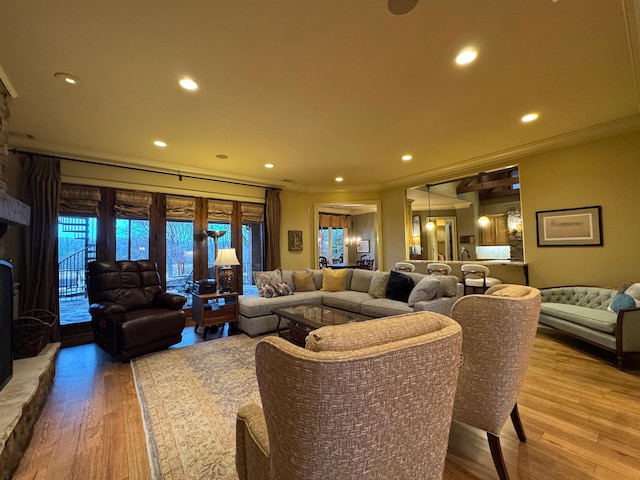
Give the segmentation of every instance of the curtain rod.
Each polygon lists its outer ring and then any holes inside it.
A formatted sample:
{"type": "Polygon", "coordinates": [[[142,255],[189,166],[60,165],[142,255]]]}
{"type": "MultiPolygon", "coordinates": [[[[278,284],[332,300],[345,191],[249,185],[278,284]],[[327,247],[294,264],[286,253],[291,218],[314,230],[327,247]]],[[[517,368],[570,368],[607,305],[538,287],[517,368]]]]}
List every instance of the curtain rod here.
{"type": "Polygon", "coordinates": [[[17,149],[9,149],[10,152],[31,155],[40,155],[69,161],[94,165],[125,169],[135,171],[173,176],[177,176],[179,181],[186,178],[209,181],[251,187],[281,190],[278,188],[258,185],[228,180],[221,180],[180,173],[165,172],[146,168],[120,165],[114,165],[93,161],[48,154],[17,149]]]}

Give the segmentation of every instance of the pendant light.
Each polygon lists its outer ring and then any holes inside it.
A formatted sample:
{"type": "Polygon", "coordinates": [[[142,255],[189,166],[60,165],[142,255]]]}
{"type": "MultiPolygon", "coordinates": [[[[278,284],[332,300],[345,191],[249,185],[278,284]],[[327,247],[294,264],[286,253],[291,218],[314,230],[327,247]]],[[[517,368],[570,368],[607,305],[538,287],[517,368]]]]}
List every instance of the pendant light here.
{"type": "Polygon", "coordinates": [[[481,199],[483,190],[484,190],[484,172],[480,172],[481,184],[481,189],[479,193],[479,201],[482,215],[478,218],[478,223],[480,227],[484,227],[488,225],[490,221],[488,217],[484,215],[484,206],[481,199]]]}
{"type": "Polygon", "coordinates": [[[426,225],[426,229],[430,231],[434,229],[435,228],[435,224],[431,221],[430,212],[430,185],[427,185],[428,201],[428,217],[426,225]]]}

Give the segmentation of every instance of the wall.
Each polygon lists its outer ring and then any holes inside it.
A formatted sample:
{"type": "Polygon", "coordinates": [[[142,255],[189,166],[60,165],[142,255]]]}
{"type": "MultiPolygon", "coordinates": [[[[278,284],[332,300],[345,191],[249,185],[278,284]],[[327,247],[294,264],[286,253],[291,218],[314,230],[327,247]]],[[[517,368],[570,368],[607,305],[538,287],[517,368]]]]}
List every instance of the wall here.
{"type": "MultiPolygon", "coordinates": [[[[318,205],[334,203],[339,204],[362,203],[380,205],[380,192],[319,192],[309,193],[284,190],[280,192],[281,208],[281,264],[282,268],[298,270],[307,268],[317,265],[317,225],[316,210],[318,205]],[[303,252],[289,252],[287,244],[287,230],[303,230],[303,252]]],[[[381,251],[381,231],[378,227],[377,237],[370,240],[371,258],[376,258],[376,264],[379,256],[377,252],[381,251]]]]}
{"type": "Polygon", "coordinates": [[[376,261],[376,268],[382,270],[390,270],[399,261],[405,261],[408,257],[410,239],[406,235],[406,225],[411,221],[407,214],[405,189],[399,188],[382,191],[382,225],[383,251],[384,257],[381,264],[381,262],[376,261]]]}
{"type": "MultiPolygon", "coordinates": [[[[375,217],[373,213],[368,213],[366,214],[352,215],[353,230],[352,234],[358,236],[363,240],[368,240],[370,245],[369,257],[375,260],[375,253],[374,249],[375,245],[375,217]]],[[[350,262],[354,262],[360,258],[364,253],[357,252],[356,246],[348,247],[348,257],[350,262]]]]}
{"type": "Polygon", "coordinates": [[[531,284],[540,287],[575,284],[607,286],[617,288],[624,282],[640,281],[640,223],[638,219],[637,208],[640,198],[640,132],[635,132],[525,158],[518,161],[520,169],[525,259],[529,265],[531,284]],[[582,207],[602,205],[603,238],[604,244],[600,247],[538,247],[536,237],[536,211],[582,207]]]}

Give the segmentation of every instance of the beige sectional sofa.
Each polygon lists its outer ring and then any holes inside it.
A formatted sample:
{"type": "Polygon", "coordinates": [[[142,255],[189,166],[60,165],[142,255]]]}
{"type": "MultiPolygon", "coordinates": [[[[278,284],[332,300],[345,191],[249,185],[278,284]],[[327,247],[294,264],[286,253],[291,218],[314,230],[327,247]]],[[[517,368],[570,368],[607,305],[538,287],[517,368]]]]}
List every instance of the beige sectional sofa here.
{"type": "Polygon", "coordinates": [[[390,316],[420,311],[429,311],[449,315],[452,305],[463,293],[462,285],[455,276],[443,276],[393,272],[395,279],[400,275],[408,275],[414,284],[407,302],[381,296],[381,287],[385,281],[380,277],[392,277],[392,272],[383,272],[360,269],[348,269],[344,289],[339,291],[322,290],[324,277],[323,270],[309,270],[298,272],[280,269],[273,272],[273,282],[286,284],[293,293],[269,298],[256,295],[240,295],[239,300],[239,315],[238,328],[252,337],[277,330],[278,317],[272,313],[273,309],[302,304],[312,304],[328,306],[374,318],[390,316]],[[310,291],[296,291],[293,273],[312,273],[314,289],[310,291]]]}

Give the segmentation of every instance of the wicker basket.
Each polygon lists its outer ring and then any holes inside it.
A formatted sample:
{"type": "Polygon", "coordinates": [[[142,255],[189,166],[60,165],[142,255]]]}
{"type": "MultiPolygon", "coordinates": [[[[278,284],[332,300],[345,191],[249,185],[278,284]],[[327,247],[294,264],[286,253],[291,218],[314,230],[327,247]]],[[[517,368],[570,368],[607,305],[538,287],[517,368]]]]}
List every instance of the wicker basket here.
{"type": "Polygon", "coordinates": [[[40,309],[28,311],[25,315],[14,319],[13,338],[13,358],[17,359],[37,356],[44,348],[49,341],[53,325],[57,319],[57,315],[46,310],[40,309]]]}

